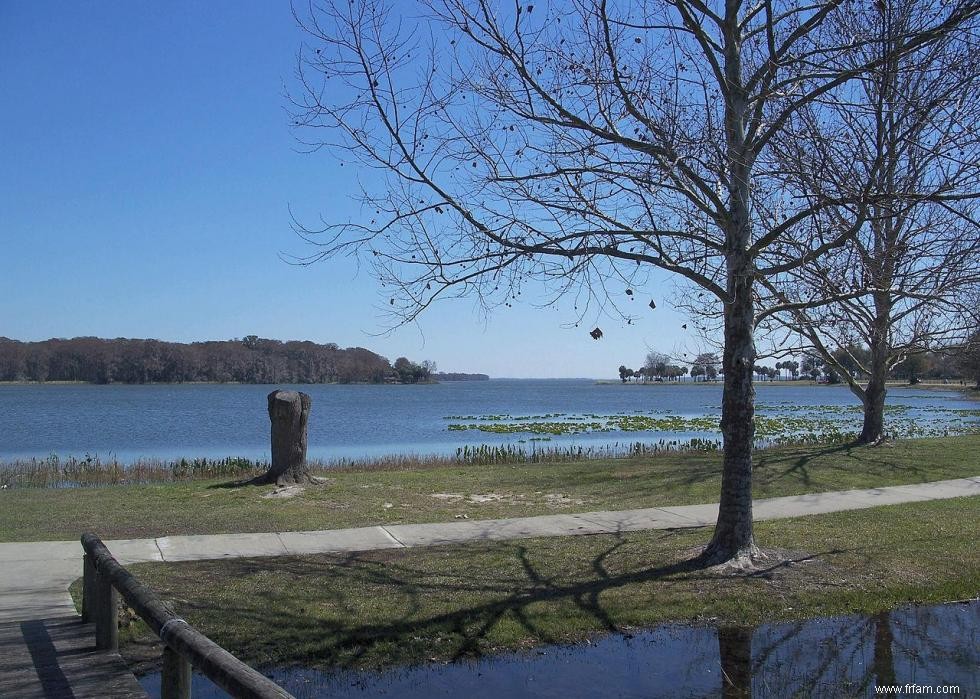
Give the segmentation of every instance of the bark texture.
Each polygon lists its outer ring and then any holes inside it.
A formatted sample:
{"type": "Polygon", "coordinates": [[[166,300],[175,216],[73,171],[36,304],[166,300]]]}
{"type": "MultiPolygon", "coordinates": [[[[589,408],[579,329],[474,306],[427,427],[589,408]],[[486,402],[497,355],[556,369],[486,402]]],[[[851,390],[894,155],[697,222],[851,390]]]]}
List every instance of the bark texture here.
{"type": "Polygon", "coordinates": [[[274,482],[278,485],[287,485],[313,481],[306,461],[307,451],[307,424],[312,402],[309,395],[301,392],[277,390],[268,395],[268,408],[271,424],[271,442],[272,460],[270,468],[265,476],[266,482],[274,482]]]}
{"type": "Polygon", "coordinates": [[[746,280],[738,285],[734,302],[727,306],[725,312],[725,348],[723,354],[724,387],[723,391],[721,429],[724,441],[722,484],[718,518],[712,540],[705,551],[704,557],[709,565],[753,557],[758,554],[753,537],[752,512],[752,463],[754,436],[754,402],[755,394],[753,380],[755,349],[753,334],[753,305],[750,281],[746,280]]]}
{"type": "MultiPolygon", "coordinates": [[[[884,440],[884,408],[886,393],[885,383],[887,378],[890,349],[888,338],[892,307],[891,300],[887,294],[876,293],[874,297],[875,313],[869,338],[870,362],[870,377],[862,397],[864,416],[862,431],[857,441],[861,444],[874,444],[884,440]]],[[[887,268],[880,274],[885,278],[884,285],[890,285],[893,276],[891,266],[887,264],[887,268]]]]}
{"type": "Polygon", "coordinates": [[[873,374],[864,393],[864,413],[862,431],[857,440],[858,444],[875,444],[884,440],[884,408],[886,393],[884,382],[878,375],[873,374]]]}

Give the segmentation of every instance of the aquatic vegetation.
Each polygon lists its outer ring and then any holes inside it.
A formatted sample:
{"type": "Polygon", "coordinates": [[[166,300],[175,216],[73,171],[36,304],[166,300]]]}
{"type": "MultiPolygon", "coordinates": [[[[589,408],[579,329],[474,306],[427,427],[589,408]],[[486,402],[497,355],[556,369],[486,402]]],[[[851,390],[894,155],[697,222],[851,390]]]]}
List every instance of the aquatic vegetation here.
{"type": "Polygon", "coordinates": [[[475,430],[483,432],[500,434],[521,433],[548,434],[557,435],[579,434],[589,432],[609,431],[613,429],[598,422],[543,422],[527,421],[486,424],[450,424],[447,428],[451,431],[462,431],[475,430]]]}
{"type": "MultiPolygon", "coordinates": [[[[683,416],[664,411],[635,411],[630,414],[601,415],[590,413],[571,415],[553,413],[540,416],[513,417],[508,415],[466,416],[467,422],[451,422],[446,429],[456,432],[474,431],[498,435],[527,434],[569,437],[599,433],[622,432],[640,432],[663,433],[686,436],[692,434],[714,435],[720,433],[720,411],[714,409],[702,415],[683,416]]],[[[777,404],[759,404],[755,419],[756,439],[763,444],[781,443],[784,439],[808,443],[819,441],[842,441],[852,438],[860,430],[861,406],[816,405],[812,406],[781,402],[777,404]]],[[[980,432],[980,410],[940,408],[931,409],[929,419],[911,415],[912,405],[895,404],[886,406],[888,435],[893,438],[935,436],[980,432]]]]}
{"type": "Polygon", "coordinates": [[[456,415],[444,416],[443,419],[448,420],[489,421],[498,421],[502,420],[519,421],[544,420],[567,417],[565,413],[547,413],[539,415],[513,416],[506,414],[468,415],[456,415]]]}
{"type": "Polygon", "coordinates": [[[8,463],[0,463],[0,485],[8,487],[54,488],[166,482],[214,478],[231,476],[246,477],[258,475],[268,469],[268,463],[239,457],[217,458],[183,458],[174,460],[140,459],[128,465],[111,456],[104,459],[97,455],[73,456],[62,458],[54,454],[43,459],[16,460],[8,463]]]}
{"type": "Polygon", "coordinates": [[[610,444],[586,446],[571,445],[538,447],[533,445],[530,449],[514,444],[465,446],[457,448],[455,461],[469,465],[479,465],[521,463],[550,463],[570,461],[583,461],[647,456],[668,452],[703,451],[719,451],[722,445],[721,440],[713,439],[692,438],[692,439],[659,440],[654,442],[615,442],[610,444]]]}

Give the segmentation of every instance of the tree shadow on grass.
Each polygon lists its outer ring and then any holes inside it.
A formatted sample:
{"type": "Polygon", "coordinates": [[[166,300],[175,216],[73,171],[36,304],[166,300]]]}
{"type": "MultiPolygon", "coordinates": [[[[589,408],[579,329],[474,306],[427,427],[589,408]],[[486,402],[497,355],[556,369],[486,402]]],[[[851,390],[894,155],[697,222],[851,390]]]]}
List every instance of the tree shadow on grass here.
{"type": "Polygon", "coordinates": [[[818,449],[809,449],[786,453],[775,453],[763,452],[756,460],[754,470],[765,473],[763,482],[770,483],[783,479],[794,477],[804,484],[809,485],[813,482],[808,466],[815,459],[834,454],[839,454],[853,459],[854,444],[839,444],[818,449]],[[785,463],[785,467],[774,472],[765,472],[768,467],[777,467],[785,463]]]}
{"type": "MultiPolygon", "coordinates": [[[[778,447],[757,450],[754,463],[757,484],[762,485],[774,484],[784,480],[794,480],[805,486],[812,486],[814,481],[811,466],[815,460],[835,454],[851,459],[856,463],[867,463],[869,459],[865,451],[858,452],[859,447],[852,444],[835,444],[823,447],[804,446],[796,447],[778,447]]],[[[651,486],[651,495],[658,490],[670,490],[689,489],[695,486],[717,480],[720,488],[723,455],[719,454],[708,456],[698,455],[687,468],[664,474],[655,487],[651,486]]],[[[879,465],[883,467],[888,463],[883,459],[879,465]]]]}
{"type": "Polygon", "coordinates": [[[899,474],[923,478],[928,471],[907,458],[898,459],[883,445],[861,445],[854,443],[845,443],[817,449],[801,449],[792,451],[760,452],[755,467],[757,484],[771,484],[783,479],[794,478],[804,485],[812,485],[814,481],[811,468],[816,460],[833,455],[840,456],[834,463],[821,464],[821,471],[827,472],[825,479],[831,479],[832,472],[839,472],[849,475],[860,473],[866,476],[891,477],[899,474]]]}
{"type": "MultiPolygon", "coordinates": [[[[805,486],[812,486],[814,481],[810,469],[811,461],[833,454],[840,454],[849,458],[856,458],[853,445],[838,444],[821,448],[807,447],[783,447],[757,450],[754,462],[756,485],[770,485],[786,480],[794,480],[805,486]]],[[[689,467],[661,474],[657,484],[649,486],[649,495],[653,498],[658,492],[687,490],[714,481],[720,486],[722,470],[722,454],[700,455],[692,460],[689,467]]],[[[641,492],[631,483],[631,496],[641,492]]]]}
{"type": "MultiPolygon", "coordinates": [[[[221,562],[221,578],[252,589],[252,595],[239,597],[236,608],[211,609],[210,604],[185,602],[181,607],[196,607],[214,627],[216,639],[255,663],[283,665],[325,665],[346,668],[385,663],[412,663],[437,658],[452,660],[479,656],[494,646],[493,630],[499,625],[519,626],[521,636],[545,643],[561,642],[562,621],[567,614],[586,618],[585,629],[618,633],[630,620],[623,616],[622,599],[610,606],[602,597],[626,586],[660,582],[704,586],[740,578],[751,580],[779,575],[787,568],[814,558],[806,555],[775,561],[769,566],[742,574],[709,569],[699,557],[688,557],[651,567],[621,569],[625,555],[613,566],[609,562],[629,542],[618,536],[613,544],[596,553],[580,573],[571,573],[547,553],[536,554],[524,544],[476,548],[477,553],[504,556],[495,572],[468,570],[465,552],[457,560],[451,547],[445,550],[446,562],[422,564],[403,554],[354,554],[325,558],[241,559],[221,562]],[[288,579],[287,590],[262,585],[271,571],[288,579]],[[293,600],[292,586],[306,586],[316,591],[299,604],[293,600]],[[567,613],[546,608],[554,603],[571,605],[567,613]],[[377,588],[377,610],[365,599],[377,588]]],[[[676,535],[668,531],[660,539],[676,535]]]]}
{"type": "Polygon", "coordinates": [[[260,486],[275,485],[275,481],[269,481],[266,474],[263,473],[250,478],[238,479],[212,484],[207,486],[207,490],[232,490],[245,488],[255,486],[260,486]]]}

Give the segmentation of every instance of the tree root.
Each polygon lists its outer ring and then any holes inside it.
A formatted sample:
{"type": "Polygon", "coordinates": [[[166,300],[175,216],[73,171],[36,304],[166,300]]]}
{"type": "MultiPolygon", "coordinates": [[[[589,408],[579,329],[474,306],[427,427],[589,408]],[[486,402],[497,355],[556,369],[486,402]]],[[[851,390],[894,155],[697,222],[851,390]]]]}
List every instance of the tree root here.
{"type": "Polygon", "coordinates": [[[855,446],[865,446],[876,447],[891,444],[893,440],[886,435],[883,434],[873,439],[866,439],[859,437],[852,444],[855,446]]]}
{"type": "Polygon", "coordinates": [[[741,575],[758,572],[772,565],[780,556],[774,551],[763,550],[754,544],[733,554],[727,549],[712,544],[705,547],[698,557],[698,562],[705,568],[709,568],[714,572],[726,575],[741,575]]]}

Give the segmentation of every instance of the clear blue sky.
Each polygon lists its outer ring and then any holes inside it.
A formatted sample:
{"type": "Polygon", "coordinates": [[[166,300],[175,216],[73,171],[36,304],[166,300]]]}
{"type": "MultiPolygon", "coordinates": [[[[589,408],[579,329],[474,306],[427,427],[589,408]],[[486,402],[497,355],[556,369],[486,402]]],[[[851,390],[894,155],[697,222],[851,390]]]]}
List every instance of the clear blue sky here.
{"type": "Polygon", "coordinates": [[[668,286],[637,290],[639,298],[654,297],[661,306],[632,327],[619,320],[598,318],[606,336],[596,343],[587,336],[588,327],[566,328],[576,318],[570,307],[539,309],[527,304],[482,318],[471,301],[446,302],[428,311],[418,324],[378,337],[386,328],[377,282],[348,259],[299,268],[281,261],[279,253],[304,254],[311,251],[289,228],[289,209],[311,221],[321,213],[334,220],[357,217],[351,168],[338,168],[329,154],[299,154],[284,111],[283,86],[290,83],[301,36],[286,2],[0,2],[0,315],[0,335],[25,340],[86,335],[190,341],[255,335],[366,347],[387,356],[435,360],[441,370],[485,372],[498,377],[612,377],[621,363],[637,368],[648,349],[696,351],[696,342],[679,327],[685,320],[667,307],[668,286]]]}

